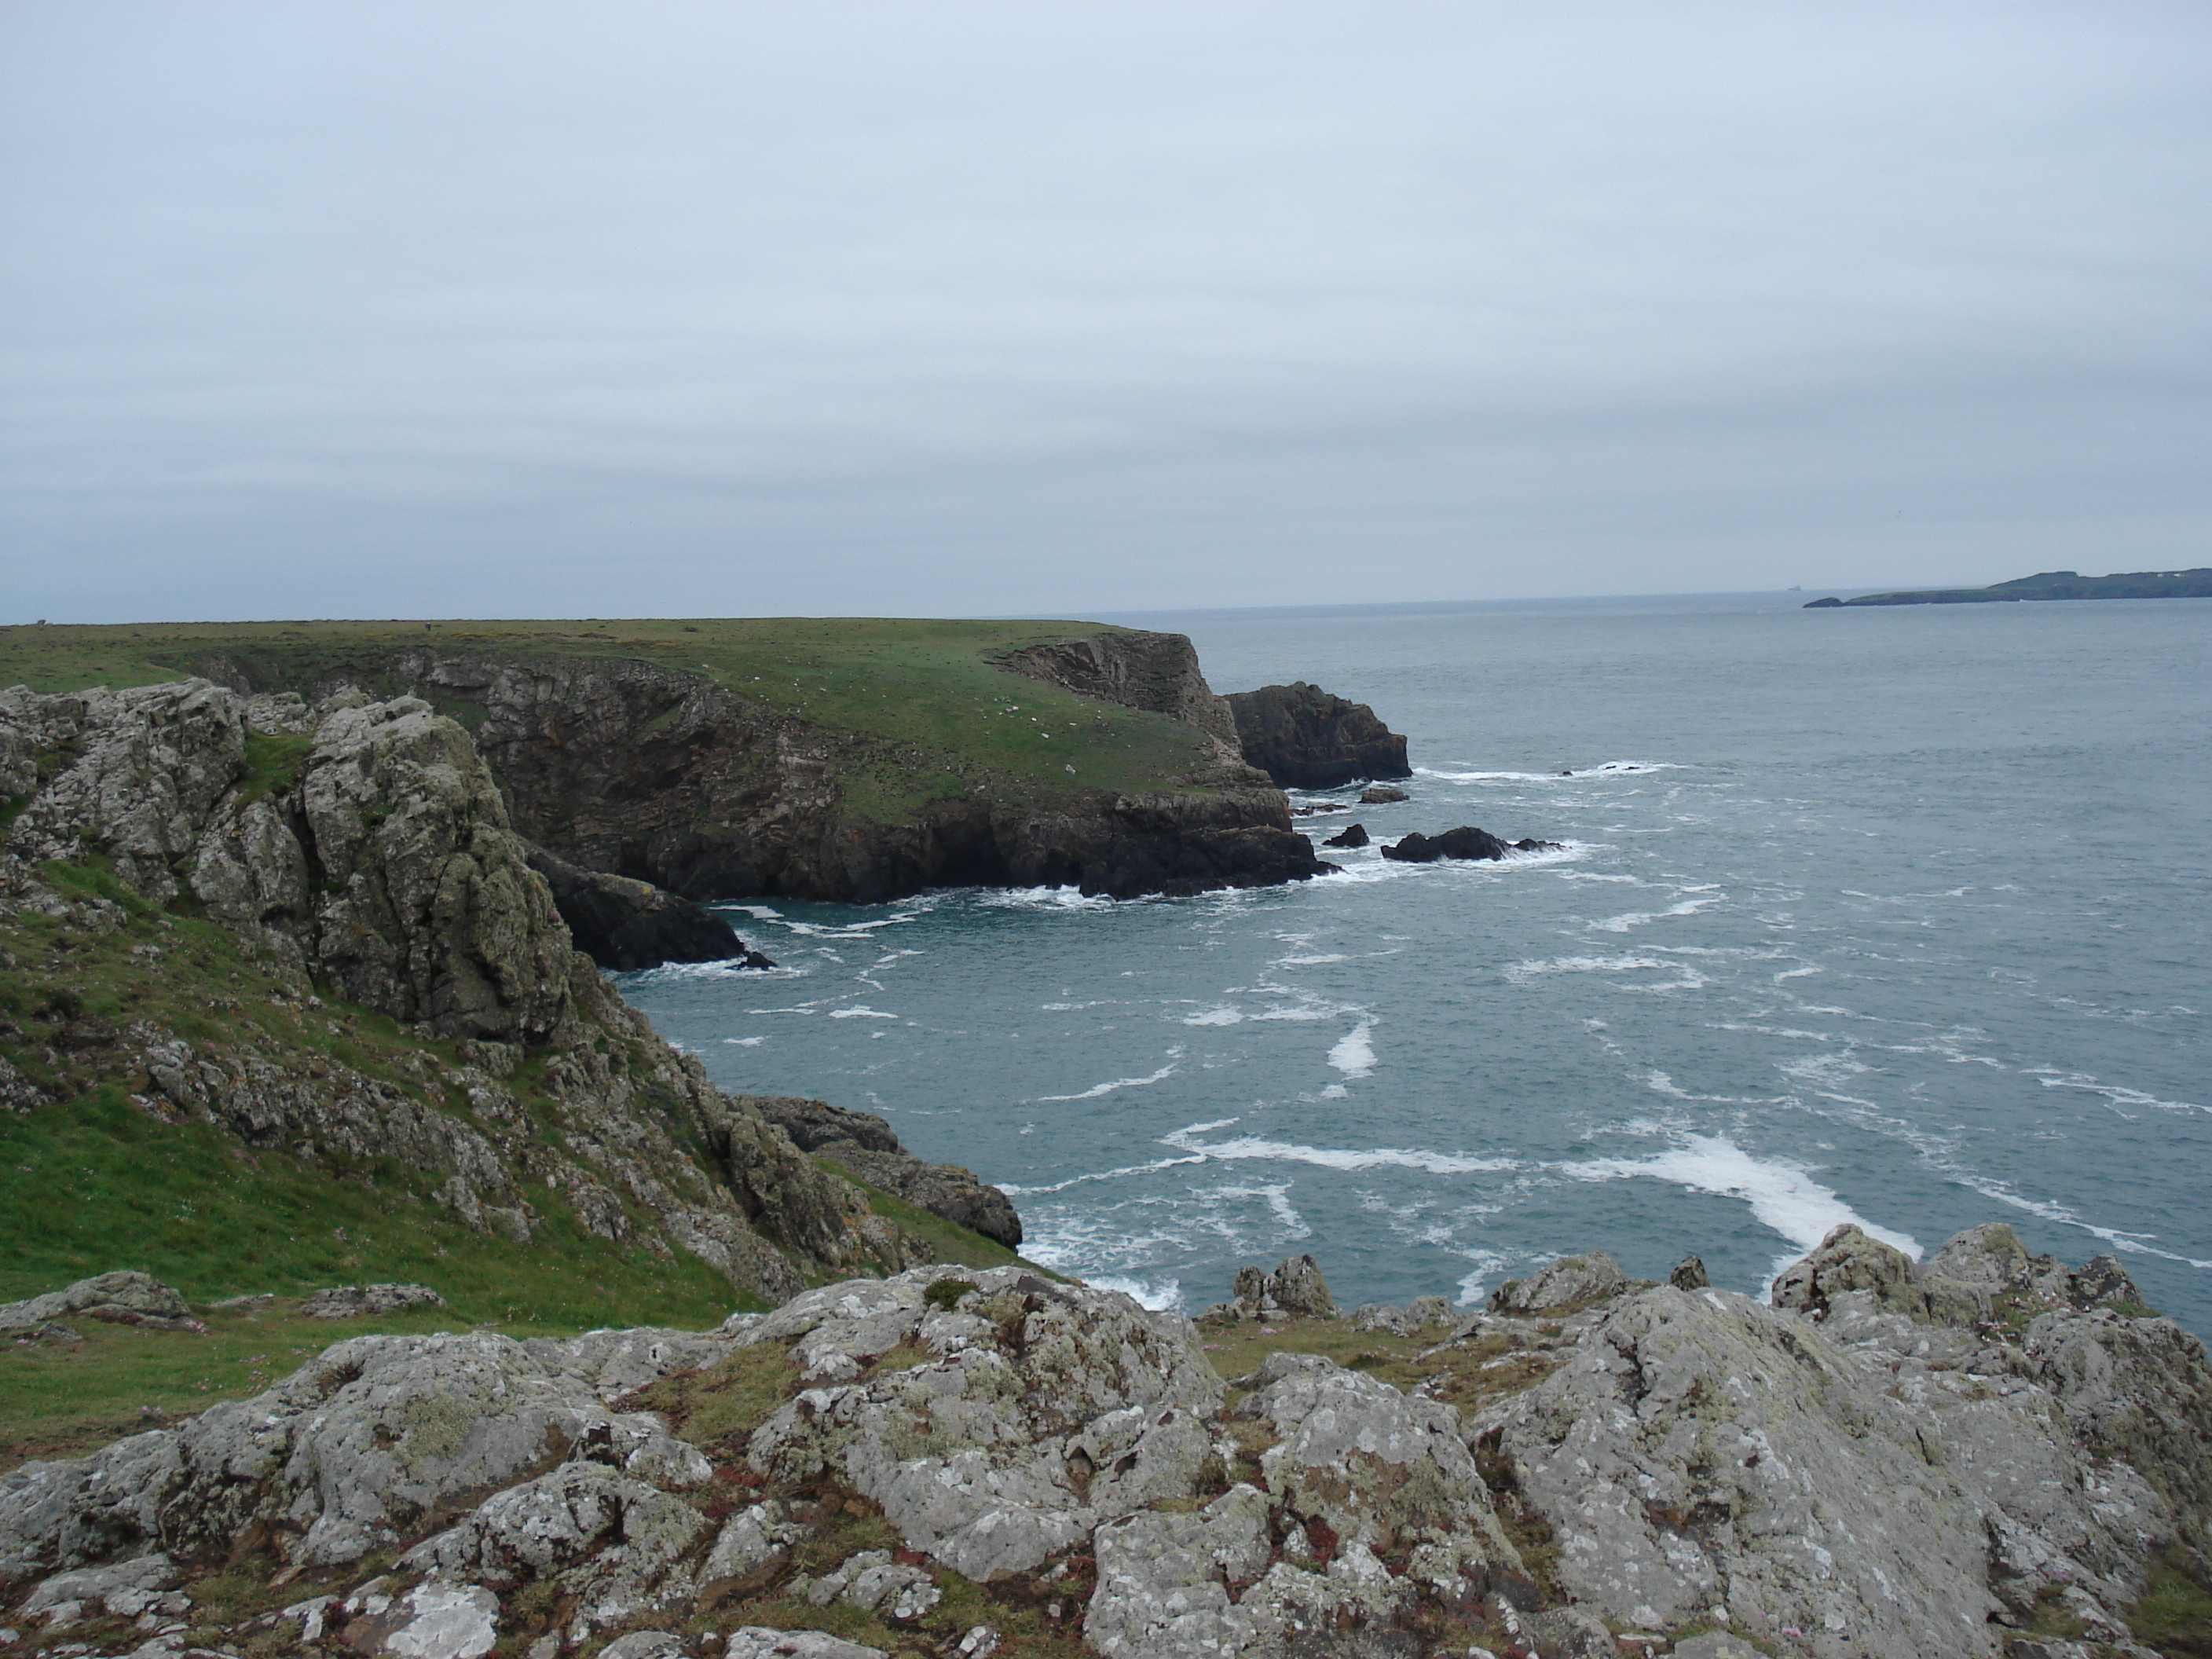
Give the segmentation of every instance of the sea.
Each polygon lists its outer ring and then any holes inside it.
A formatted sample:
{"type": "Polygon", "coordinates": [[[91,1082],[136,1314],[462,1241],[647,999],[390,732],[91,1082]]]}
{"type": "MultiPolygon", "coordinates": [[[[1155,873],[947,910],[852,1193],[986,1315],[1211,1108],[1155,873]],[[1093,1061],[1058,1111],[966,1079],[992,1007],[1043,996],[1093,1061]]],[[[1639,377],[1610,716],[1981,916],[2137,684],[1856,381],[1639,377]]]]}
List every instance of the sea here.
{"type": "Polygon", "coordinates": [[[1658,1278],[1695,1253],[1718,1285],[1761,1295],[1776,1271],[1849,1222],[1917,1256],[1965,1227],[1996,1220],[2071,1264],[2115,1252],[2154,1305],[2212,1337],[2212,599],[1805,610],[1797,593],[1150,615],[1113,620],[1189,634],[1217,691],[1304,679],[1368,705],[1409,741],[1408,801],[1359,806],[1356,789],[1292,794],[1316,841],[1359,822],[1374,844],[1325,853],[1341,873],[1285,888],[1115,902],[1064,890],[947,890],[872,907],[757,900],[720,907],[778,969],[672,967],[621,976],[623,993],[728,1090],[805,1094],[881,1114],[920,1157],[963,1164],[1014,1196],[1032,1260],[1192,1314],[1228,1297],[1236,1268],[1311,1252],[1342,1306],[1440,1293],[1464,1305],[1555,1255],[1603,1248],[1632,1275],[1658,1278]],[[1561,844],[1497,863],[1394,864],[1379,843],[1463,824],[1561,844]]]}

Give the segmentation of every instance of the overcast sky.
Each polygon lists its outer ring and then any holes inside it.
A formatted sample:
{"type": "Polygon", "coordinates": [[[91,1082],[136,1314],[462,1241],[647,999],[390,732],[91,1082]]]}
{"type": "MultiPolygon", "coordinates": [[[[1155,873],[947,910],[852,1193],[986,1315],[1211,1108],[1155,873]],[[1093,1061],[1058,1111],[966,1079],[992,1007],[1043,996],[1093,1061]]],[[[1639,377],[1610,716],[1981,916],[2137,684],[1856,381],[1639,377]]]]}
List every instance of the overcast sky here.
{"type": "Polygon", "coordinates": [[[727,3],[0,3],[0,620],[346,616],[1091,613],[1130,609],[1985,582],[2058,566],[2101,572],[2208,562],[2208,295],[2212,295],[2212,8],[2202,3],[1147,3],[1146,0],[727,3]]]}

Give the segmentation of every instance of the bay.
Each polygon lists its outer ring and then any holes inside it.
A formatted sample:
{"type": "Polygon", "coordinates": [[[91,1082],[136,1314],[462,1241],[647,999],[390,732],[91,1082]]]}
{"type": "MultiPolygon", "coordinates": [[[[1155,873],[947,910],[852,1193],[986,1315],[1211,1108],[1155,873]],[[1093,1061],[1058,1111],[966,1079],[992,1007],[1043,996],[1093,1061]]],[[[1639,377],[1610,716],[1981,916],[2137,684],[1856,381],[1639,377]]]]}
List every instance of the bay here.
{"type": "Polygon", "coordinates": [[[1845,1219],[1915,1250],[1990,1218],[2072,1262],[2116,1249],[2154,1304],[2212,1334],[2212,601],[2117,601],[1805,612],[1794,595],[1116,617],[1191,635],[1217,690],[1303,678],[1369,704],[1410,740],[1412,800],[1300,820],[1318,838],[1357,818],[1378,842],[1464,823],[1565,843],[1502,865],[1395,866],[1370,849],[1328,854],[1345,873],[1283,890],[1115,903],[1057,891],[951,890],[876,908],[763,901],[724,908],[779,971],[675,967],[622,976],[623,991],[729,1089],[811,1094],[884,1114],[917,1154],[967,1164],[1016,1195],[1034,1259],[1189,1311],[1225,1297],[1236,1266],[1311,1249],[1344,1304],[1442,1291],[1464,1302],[1555,1254],[1602,1247],[1647,1277],[1695,1251],[1719,1284],[1749,1291],[1845,1219]]]}

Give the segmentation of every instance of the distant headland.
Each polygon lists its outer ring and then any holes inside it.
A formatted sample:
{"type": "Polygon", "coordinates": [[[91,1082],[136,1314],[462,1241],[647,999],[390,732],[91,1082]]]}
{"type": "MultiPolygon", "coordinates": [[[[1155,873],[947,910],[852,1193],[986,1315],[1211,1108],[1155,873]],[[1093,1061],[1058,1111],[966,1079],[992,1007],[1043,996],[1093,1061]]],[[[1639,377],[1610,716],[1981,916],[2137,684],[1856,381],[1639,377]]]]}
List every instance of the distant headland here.
{"type": "Polygon", "coordinates": [[[2043,573],[1982,588],[1914,591],[1870,594],[1846,599],[1827,597],[1810,602],[1803,608],[1960,604],[2040,600],[2212,597],[2212,568],[2182,570],[2112,574],[2102,577],[2083,577],[2070,570],[2043,573]]]}

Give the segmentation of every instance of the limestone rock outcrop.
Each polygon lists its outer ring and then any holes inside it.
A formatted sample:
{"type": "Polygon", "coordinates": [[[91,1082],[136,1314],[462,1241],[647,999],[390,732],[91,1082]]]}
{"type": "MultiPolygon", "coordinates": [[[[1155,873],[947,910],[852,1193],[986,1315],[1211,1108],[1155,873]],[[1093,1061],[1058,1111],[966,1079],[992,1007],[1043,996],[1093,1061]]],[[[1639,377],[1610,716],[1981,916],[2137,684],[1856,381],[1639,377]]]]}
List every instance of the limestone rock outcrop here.
{"type": "MultiPolygon", "coordinates": [[[[578,951],[468,732],[417,699],[339,691],[314,705],[191,682],[73,696],[0,692],[0,763],[29,797],[0,839],[0,912],[40,913],[98,931],[122,925],[117,901],[52,886],[40,864],[95,857],[148,904],[197,907],[277,980],[276,997],[339,1037],[357,1018],[324,1000],[358,1004],[423,1033],[459,1040],[460,1066],[410,1054],[400,1074],[372,1076],[338,1054],[245,1040],[189,1039],[150,1021],[73,1020],[65,1093],[114,1078],[157,1116],[199,1118],[258,1148],[281,1147],[311,1164],[356,1168],[392,1157],[442,1182],[439,1200],[472,1228],[529,1243],[541,1218],[524,1189],[539,1185],[572,1209],[580,1232],[690,1251],[753,1293],[780,1299],[805,1282],[787,1253],[817,1270],[905,1266],[926,1252],[752,1109],[715,1091],[696,1059],[670,1048],[578,951]],[[545,1122],[534,1121],[507,1081],[527,1056],[545,1122]],[[713,1144],[717,1165],[704,1168],[690,1148],[713,1144]]],[[[11,1065],[0,1082],[13,1109],[33,1109],[48,1093],[11,1065]]]]}
{"type": "MultiPolygon", "coordinates": [[[[218,1654],[281,1649],[393,1656],[601,1650],[629,1658],[991,1653],[1001,1637],[979,1605],[1072,1634],[1110,1659],[1303,1659],[1336,1655],[1813,1659],[2155,1659],[2125,1623],[2153,1562],[2199,1547],[2212,1453],[2205,1352],[2166,1321],[2067,1293],[2033,1320],[1943,1323],[1886,1304],[1891,1279],[1846,1286],[1830,1271],[1818,1316],[1708,1288],[1635,1285],[1595,1253],[1561,1260],[1420,1354],[1424,1380],[1399,1388],[1371,1368],[1407,1360],[1279,1352],[1228,1383],[1208,1364],[1201,1329],[1118,1295],[1012,1269],[927,1268],[822,1286],[702,1334],[645,1330],[517,1343],[492,1334],[358,1338],[334,1346],[273,1389],[69,1462],[32,1462],[0,1478],[0,1615],[15,1629],[211,1629],[192,1597],[242,1559],[303,1586],[297,1601],[216,1633],[218,1654]],[[879,1646],[748,1619],[756,1607],[783,1623],[885,1632],[879,1646]]],[[[1966,1284],[2019,1270],[2004,1235],[1984,1228],[1936,1253],[1966,1284]]],[[[1439,1322],[1425,1306],[1361,1328],[1417,1333],[1439,1322]]],[[[1858,1244],[1835,1238],[1819,1253],[1828,1270],[1858,1244]]]]}
{"type": "Polygon", "coordinates": [[[1023,1241],[1022,1224],[1012,1201],[1000,1188],[983,1182],[963,1166],[927,1163],[906,1152],[890,1124],[879,1115],[838,1107],[822,1101],[796,1097],[747,1096],[763,1117],[783,1129],[801,1150],[824,1157],[867,1184],[1013,1249],[1023,1241]]]}
{"type": "Polygon", "coordinates": [[[1284,788],[1334,789],[1356,781],[1410,777],[1405,737],[1389,732],[1368,705],[1352,702],[1302,681],[1227,696],[1243,757],[1284,788]]]}
{"type": "Polygon", "coordinates": [[[143,1272],[122,1270],[96,1275],[74,1283],[58,1291],[0,1306],[0,1335],[37,1329],[70,1316],[80,1316],[102,1322],[162,1329],[198,1331],[204,1329],[177,1291],[143,1272]]]}

